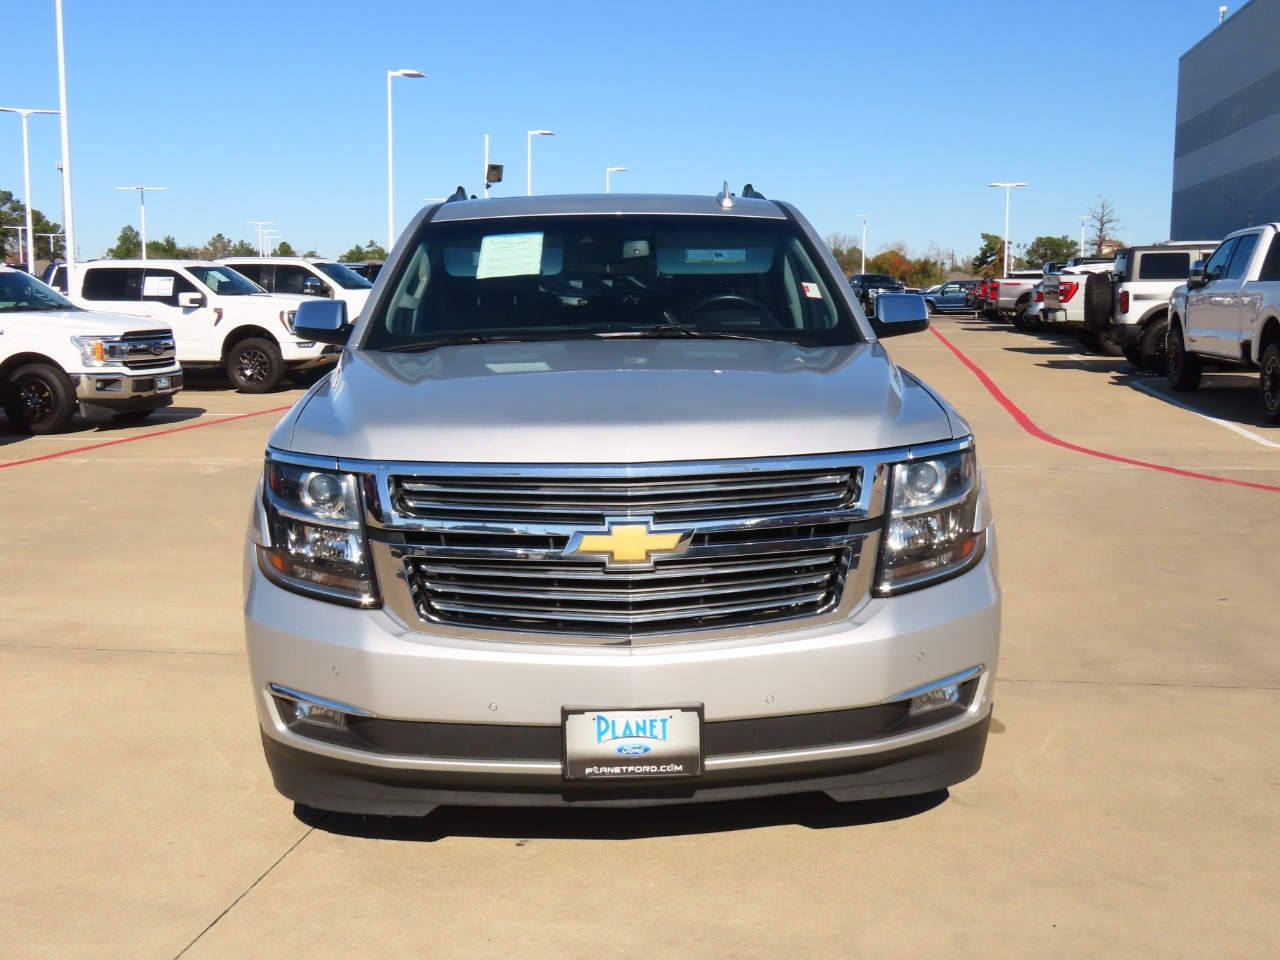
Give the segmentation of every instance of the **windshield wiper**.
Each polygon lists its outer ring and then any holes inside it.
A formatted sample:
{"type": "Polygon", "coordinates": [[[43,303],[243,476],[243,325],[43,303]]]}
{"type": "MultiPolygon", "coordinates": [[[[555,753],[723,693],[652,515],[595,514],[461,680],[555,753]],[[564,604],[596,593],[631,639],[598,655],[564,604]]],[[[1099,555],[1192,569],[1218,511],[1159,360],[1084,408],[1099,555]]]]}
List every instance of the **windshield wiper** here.
{"type": "Polygon", "coordinates": [[[522,342],[528,338],[504,336],[493,336],[477,334],[458,334],[443,338],[400,345],[383,348],[384,352],[424,352],[440,347],[458,345],[481,344],[499,342],[522,342]]]}
{"type": "Polygon", "coordinates": [[[804,339],[792,336],[771,336],[736,332],[699,329],[680,324],[666,323],[642,329],[623,331],[608,331],[593,333],[594,337],[610,339],[645,338],[659,339],[664,338],[722,339],[745,340],[761,342],[787,342],[810,347],[820,345],[804,339]]]}

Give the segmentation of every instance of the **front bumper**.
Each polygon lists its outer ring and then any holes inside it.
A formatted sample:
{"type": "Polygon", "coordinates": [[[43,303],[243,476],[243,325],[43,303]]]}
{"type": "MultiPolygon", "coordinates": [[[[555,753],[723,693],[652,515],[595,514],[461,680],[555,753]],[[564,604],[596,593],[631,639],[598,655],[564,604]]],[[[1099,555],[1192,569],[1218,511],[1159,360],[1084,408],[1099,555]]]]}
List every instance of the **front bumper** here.
{"type": "Polygon", "coordinates": [[[980,565],[953,580],[893,598],[870,600],[845,621],[747,638],[620,649],[469,640],[409,631],[385,611],[342,607],[292,594],[267,581],[247,554],[246,634],[256,705],[272,776],[284,796],[317,808],[373,814],[425,813],[437,804],[534,805],[646,805],[821,790],[841,800],[894,796],[940,789],[965,779],[979,769],[990,713],[1001,626],[993,530],[980,565]],[[638,709],[673,703],[701,703],[706,721],[704,773],[684,780],[568,781],[558,751],[562,708],[572,704],[638,709]],[[358,708],[409,733],[360,747],[343,738],[299,733],[271,684],[358,708]],[[900,694],[980,666],[961,705],[912,724],[884,716],[885,704],[900,694]]]}
{"type": "Polygon", "coordinates": [[[111,408],[152,407],[170,404],[173,395],[182,389],[184,376],[180,365],[169,368],[139,372],[115,368],[105,368],[71,375],[78,402],[111,408]]]}

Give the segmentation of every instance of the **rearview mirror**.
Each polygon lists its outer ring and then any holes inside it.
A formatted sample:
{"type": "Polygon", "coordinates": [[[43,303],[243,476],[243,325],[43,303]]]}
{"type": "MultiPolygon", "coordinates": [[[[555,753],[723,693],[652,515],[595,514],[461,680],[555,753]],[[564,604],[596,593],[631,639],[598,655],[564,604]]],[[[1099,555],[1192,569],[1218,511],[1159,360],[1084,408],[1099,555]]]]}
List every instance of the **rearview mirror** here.
{"type": "Polygon", "coordinates": [[[876,316],[869,319],[877,336],[881,338],[923,331],[929,327],[928,309],[924,299],[920,294],[886,293],[879,294],[876,301],[876,316]]]}

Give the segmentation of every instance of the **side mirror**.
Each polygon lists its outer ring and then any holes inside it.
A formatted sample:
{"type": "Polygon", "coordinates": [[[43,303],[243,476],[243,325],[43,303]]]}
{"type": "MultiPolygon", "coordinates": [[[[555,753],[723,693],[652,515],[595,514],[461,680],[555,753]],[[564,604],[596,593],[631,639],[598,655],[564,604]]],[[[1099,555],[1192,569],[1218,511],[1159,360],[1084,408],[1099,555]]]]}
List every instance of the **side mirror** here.
{"type": "Polygon", "coordinates": [[[182,292],[178,294],[178,307],[186,309],[198,308],[205,306],[206,301],[203,295],[197,292],[182,292]]]}
{"type": "Polygon", "coordinates": [[[1205,276],[1205,266],[1204,261],[1197,260],[1193,265],[1186,283],[1188,290],[1192,290],[1201,288],[1205,286],[1207,282],[1205,276]]]}
{"type": "Polygon", "coordinates": [[[341,346],[347,343],[353,328],[352,324],[348,322],[346,303],[340,300],[316,299],[301,302],[297,309],[294,320],[294,334],[297,339],[305,341],[312,341],[341,346]]]}
{"type": "Polygon", "coordinates": [[[918,294],[894,293],[884,292],[877,297],[876,316],[869,319],[877,336],[881,338],[923,331],[929,327],[929,316],[924,297],[918,294]]]}
{"type": "Polygon", "coordinates": [[[303,280],[302,289],[302,293],[306,295],[321,297],[329,295],[324,285],[318,278],[309,276],[303,280]]]}

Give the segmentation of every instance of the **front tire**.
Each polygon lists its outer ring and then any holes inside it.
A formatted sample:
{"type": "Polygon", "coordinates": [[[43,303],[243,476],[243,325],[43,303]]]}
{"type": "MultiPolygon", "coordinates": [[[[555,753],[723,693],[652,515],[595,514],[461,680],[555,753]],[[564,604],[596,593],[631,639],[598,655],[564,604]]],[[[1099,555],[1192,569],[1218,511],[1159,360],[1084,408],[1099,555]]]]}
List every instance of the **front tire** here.
{"type": "Polygon", "coordinates": [[[4,388],[3,404],[6,415],[12,426],[19,432],[36,435],[52,434],[66,429],[78,407],[74,387],[65,373],[59,367],[42,363],[31,363],[17,368],[4,388]]]}
{"type": "Polygon", "coordinates": [[[1171,322],[1167,336],[1166,365],[1166,375],[1172,389],[1181,392],[1193,391],[1199,386],[1204,364],[1200,357],[1187,353],[1180,324],[1171,322]]]}
{"type": "Polygon", "coordinates": [[[227,372],[232,382],[240,392],[255,394],[267,393],[279,387],[284,378],[286,371],[279,347],[274,341],[266,338],[248,338],[237,343],[228,351],[226,362],[227,372]]]}
{"type": "Polygon", "coordinates": [[[1271,342],[1264,351],[1261,360],[1261,371],[1259,380],[1261,405],[1263,417],[1268,424],[1280,426],[1280,342],[1271,342]]]}

